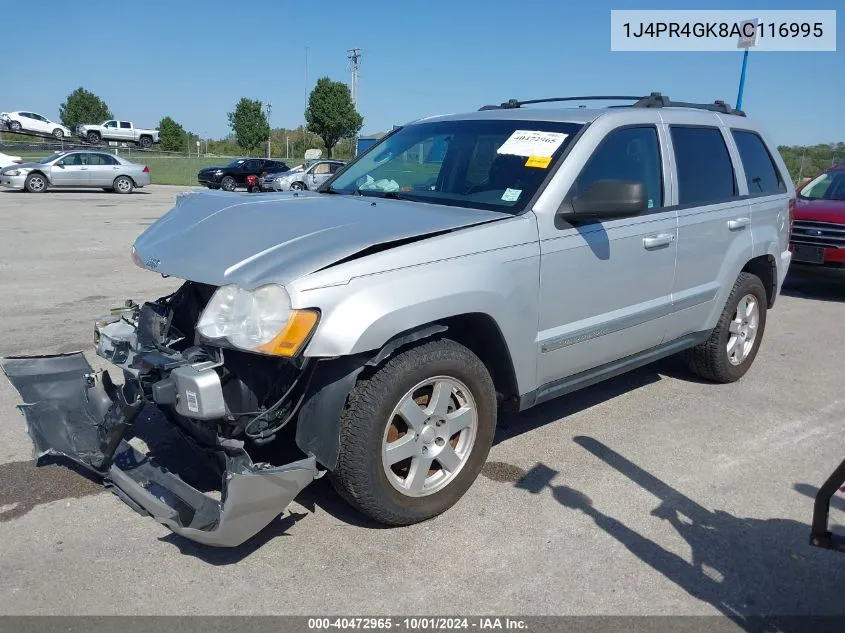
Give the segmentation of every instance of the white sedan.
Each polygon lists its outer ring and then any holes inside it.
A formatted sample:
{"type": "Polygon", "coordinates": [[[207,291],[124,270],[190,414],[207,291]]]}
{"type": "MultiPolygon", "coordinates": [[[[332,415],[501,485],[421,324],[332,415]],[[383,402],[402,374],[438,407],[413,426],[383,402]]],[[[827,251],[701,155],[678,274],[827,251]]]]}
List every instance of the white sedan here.
{"type": "Polygon", "coordinates": [[[71,130],[67,127],[59,123],[54,122],[39,114],[28,111],[17,111],[13,112],[6,112],[0,113],[0,117],[10,132],[19,132],[50,136],[60,139],[73,136],[71,130]]]}
{"type": "Polygon", "coordinates": [[[4,153],[0,152],[0,169],[10,166],[14,164],[19,164],[23,162],[21,157],[8,155],[4,153]]]}

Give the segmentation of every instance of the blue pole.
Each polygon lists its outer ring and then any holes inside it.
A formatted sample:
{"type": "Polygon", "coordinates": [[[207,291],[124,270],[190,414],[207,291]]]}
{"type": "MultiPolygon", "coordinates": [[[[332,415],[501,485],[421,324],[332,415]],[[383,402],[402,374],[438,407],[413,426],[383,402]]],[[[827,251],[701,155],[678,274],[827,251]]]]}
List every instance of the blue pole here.
{"type": "Polygon", "coordinates": [[[749,50],[747,47],[744,52],[743,59],[741,74],[740,79],[737,99],[736,104],[736,109],[741,111],[742,105],[743,94],[746,75],[749,52],[749,50]]]}

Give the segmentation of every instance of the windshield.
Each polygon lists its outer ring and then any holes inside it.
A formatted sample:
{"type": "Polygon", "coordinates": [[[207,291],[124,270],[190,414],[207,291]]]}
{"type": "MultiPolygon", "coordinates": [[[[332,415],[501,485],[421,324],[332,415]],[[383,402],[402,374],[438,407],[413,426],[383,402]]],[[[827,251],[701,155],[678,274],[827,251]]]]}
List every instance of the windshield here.
{"type": "Polygon", "coordinates": [[[236,159],[226,165],[226,167],[231,168],[235,168],[239,166],[246,161],[244,160],[246,159],[236,159]]]}
{"type": "Polygon", "coordinates": [[[454,206],[479,208],[516,213],[521,211],[532,197],[574,136],[581,128],[581,124],[540,121],[502,120],[451,120],[410,125],[385,138],[339,175],[332,183],[329,191],[336,193],[399,198],[454,206]]]}
{"type": "Polygon", "coordinates": [[[45,157],[37,161],[40,164],[46,164],[51,162],[59,158],[62,154],[63,153],[56,153],[52,154],[45,157]]]}
{"type": "Polygon", "coordinates": [[[834,171],[824,173],[808,183],[801,189],[798,195],[803,199],[816,200],[845,200],[845,171],[834,171]]]}

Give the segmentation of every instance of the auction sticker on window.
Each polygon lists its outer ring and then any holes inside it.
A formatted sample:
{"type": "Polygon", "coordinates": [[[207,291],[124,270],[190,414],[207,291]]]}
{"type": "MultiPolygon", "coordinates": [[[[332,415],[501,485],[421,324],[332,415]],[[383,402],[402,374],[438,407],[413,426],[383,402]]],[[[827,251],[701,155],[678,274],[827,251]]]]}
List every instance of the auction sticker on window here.
{"type": "Polygon", "coordinates": [[[566,139],[568,135],[564,133],[526,130],[515,130],[503,145],[498,148],[497,153],[527,157],[550,158],[566,139]]]}
{"type": "Polygon", "coordinates": [[[551,161],[551,157],[545,157],[535,156],[531,155],[528,159],[525,164],[526,167],[538,168],[547,169],[551,161]]]}
{"type": "Polygon", "coordinates": [[[517,201],[522,191],[523,190],[507,188],[501,197],[502,200],[508,202],[513,202],[517,201]]]}

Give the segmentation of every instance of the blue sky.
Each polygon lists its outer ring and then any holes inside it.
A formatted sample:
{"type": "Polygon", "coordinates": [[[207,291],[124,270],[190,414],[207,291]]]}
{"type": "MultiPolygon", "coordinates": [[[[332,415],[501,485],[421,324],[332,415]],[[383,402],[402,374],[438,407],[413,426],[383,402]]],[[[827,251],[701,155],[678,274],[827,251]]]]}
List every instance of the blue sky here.
{"type": "MultiPolygon", "coordinates": [[[[23,71],[10,73],[0,85],[0,110],[32,110],[57,119],[59,105],[70,91],[81,85],[103,97],[117,116],[151,127],[167,114],[202,136],[220,137],[228,132],[226,115],[242,95],[273,103],[271,125],[293,127],[302,122],[305,102],[305,50],[308,46],[308,87],[320,76],[350,82],[346,49],[359,46],[363,51],[359,85],[359,109],[365,118],[364,133],[381,131],[421,116],[468,110],[507,99],[589,94],[640,94],[658,90],[678,100],[735,102],[741,63],[741,52],[610,52],[610,9],[834,9],[841,0],[689,1],[577,0],[463,0],[416,2],[369,0],[238,3],[230,0],[85,0],[70,4],[56,0],[39,0],[43,14],[68,14],[65,28],[45,30],[35,39],[31,28],[17,30],[12,20],[3,25],[3,52],[23,71]],[[97,25],[91,36],[84,23],[97,25]]],[[[751,52],[743,108],[761,121],[778,144],[805,144],[845,140],[845,41],[843,27],[845,12],[838,13],[839,52],[751,52]]]]}

